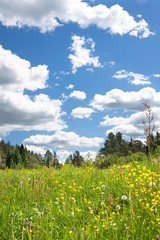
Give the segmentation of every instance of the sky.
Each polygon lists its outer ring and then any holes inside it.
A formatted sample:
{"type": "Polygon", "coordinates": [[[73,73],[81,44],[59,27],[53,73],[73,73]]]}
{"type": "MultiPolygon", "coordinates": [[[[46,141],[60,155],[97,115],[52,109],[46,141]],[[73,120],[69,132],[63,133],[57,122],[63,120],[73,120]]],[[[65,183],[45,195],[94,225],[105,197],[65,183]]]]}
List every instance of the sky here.
{"type": "Polygon", "coordinates": [[[43,155],[47,150],[56,151],[61,161],[65,160],[68,156],[78,150],[84,158],[90,151],[90,156],[94,158],[99,149],[103,146],[109,132],[121,132],[124,138],[129,140],[131,138],[144,140],[144,126],[141,119],[145,119],[145,108],[143,103],[149,104],[154,115],[155,131],[160,131],[160,24],[160,0],[140,0],[51,0],[0,0],[0,134],[0,138],[14,145],[23,143],[28,149],[43,155]]]}

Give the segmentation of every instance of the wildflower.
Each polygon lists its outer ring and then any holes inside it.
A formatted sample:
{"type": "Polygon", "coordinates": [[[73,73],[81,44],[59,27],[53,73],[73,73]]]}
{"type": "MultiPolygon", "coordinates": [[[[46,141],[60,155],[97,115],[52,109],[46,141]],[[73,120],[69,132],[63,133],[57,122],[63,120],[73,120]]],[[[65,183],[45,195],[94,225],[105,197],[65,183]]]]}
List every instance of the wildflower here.
{"type": "Polygon", "coordinates": [[[53,221],[55,221],[55,218],[52,218],[53,221]]]}
{"type": "Polygon", "coordinates": [[[116,205],[117,210],[120,210],[121,207],[118,205],[116,205]]]}
{"type": "Polygon", "coordinates": [[[102,185],[102,188],[105,188],[105,185],[102,185]]]}
{"type": "Polygon", "coordinates": [[[150,182],[149,186],[152,187],[156,185],[155,182],[150,182]]]}
{"type": "Polygon", "coordinates": [[[105,192],[100,193],[103,195],[104,193],[105,192]]]}
{"type": "Polygon", "coordinates": [[[27,179],[30,181],[30,178],[27,179]]]}
{"type": "Polygon", "coordinates": [[[118,230],[117,229],[116,223],[112,223],[114,224],[112,225],[114,230],[118,230]]]}
{"type": "Polygon", "coordinates": [[[122,198],[122,200],[127,200],[127,196],[125,195],[123,195],[122,198]]]}
{"type": "Polygon", "coordinates": [[[69,231],[69,234],[72,234],[73,231],[69,231]]]}

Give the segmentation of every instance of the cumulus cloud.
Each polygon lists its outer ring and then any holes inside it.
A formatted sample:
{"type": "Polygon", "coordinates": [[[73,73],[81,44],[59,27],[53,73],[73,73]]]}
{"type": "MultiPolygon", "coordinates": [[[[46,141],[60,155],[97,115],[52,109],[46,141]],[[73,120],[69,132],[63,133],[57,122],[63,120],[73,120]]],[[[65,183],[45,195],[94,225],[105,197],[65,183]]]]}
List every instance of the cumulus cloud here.
{"type": "Polygon", "coordinates": [[[93,112],[95,112],[92,108],[78,107],[74,109],[73,109],[71,113],[71,115],[75,118],[83,119],[84,118],[89,118],[93,112]]]}
{"type": "Polygon", "coordinates": [[[31,67],[31,63],[29,61],[22,59],[8,50],[3,49],[0,45],[0,108],[1,112],[0,125],[0,135],[4,136],[11,131],[20,130],[45,130],[49,131],[54,130],[61,130],[66,127],[65,123],[61,120],[61,116],[64,114],[61,110],[62,102],[59,100],[50,99],[47,95],[43,94],[36,95],[34,98],[30,98],[28,95],[24,94],[24,89],[34,91],[38,89],[42,89],[46,87],[49,74],[49,72],[46,65],[40,65],[35,67],[31,67]]]}
{"type": "Polygon", "coordinates": [[[119,34],[121,35],[129,33],[130,35],[142,38],[148,37],[149,35],[153,34],[149,29],[148,23],[143,19],[137,21],[126,11],[118,4],[114,5],[109,8],[105,5],[101,4],[95,6],[91,6],[87,3],[81,0],[47,0],[43,1],[35,0],[28,1],[24,0],[19,1],[17,0],[12,0],[8,5],[8,1],[2,0],[0,3],[0,20],[4,26],[12,26],[20,27],[24,26],[35,27],[39,28],[42,33],[44,33],[47,31],[54,31],[56,27],[62,26],[65,23],[73,22],[78,24],[81,28],[86,28],[91,25],[95,25],[101,29],[108,30],[112,34],[119,34]]]}
{"type": "Polygon", "coordinates": [[[27,145],[26,144],[26,148],[30,151],[33,151],[34,153],[41,154],[43,156],[45,154],[46,150],[42,147],[38,147],[30,145],[31,146],[27,145]]]}
{"type": "Polygon", "coordinates": [[[76,73],[77,69],[83,66],[89,66],[98,67],[102,67],[101,63],[99,61],[99,57],[93,57],[92,54],[94,52],[95,48],[95,44],[91,38],[85,39],[85,37],[82,37],[75,35],[72,37],[73,42],[70,48],[74,53],[69,55],[69,59],[71,60],[72,66],[72,73],[76,73]],[[85,47],[88,45],[88,48],[85,47]]]}
{"type": "Polygon", "coordinates": [[[67,157],[71,154],[73,153],[70,151],[64,150],[60,150],[56,152],[59,159],[62,160],[67,159],[67,157]]]}
{"type": "Polygon", "coordinates": [[[46,65],[39,65],[35,67],[31,67],[31,63],[29,61],[22,59],[16,55],[11,52],[10,50],[5,50],[0,44],[0,88],[4,91],[8,91],[21,92],[25,89],[33,91],[38,89],[42,89],[46,87],[46,81],[48,80],[49,72],[46,65]]]}
{"type": "MultiPolygon", "coordinates": [[[[106,131],[106,135],[108,135],[109,132],[113,132],[115,134],[118,132],[122,132],[124,136],[131,137],[138,139],[142,139],[140,138],[144,137],[144,126],[142,122],[142,119],[147,120],[146,118],[145,111],[140,111],[142,112],[138,112],[134,113],[127,117],[114,117],[110,118],[108,115],[104,117],[104,121],[103,121],[99,124],[103,127],[111,127],[106,131]]],[[[153,107],[152,110],[152,112],[154,116],[153,122],[151,122],[155,124],[155,132],[158,131],[159,133],[160,129],[160,124],[159,126],[160,118],[160,107],[153,107]]]]}
{"type": "Polygon", "coordinates": [[[90,160],[90,159],[95,160],[97,153],[96,151],[92,151],[91,150],[84,152],[80,152],[80,154],[83,158],[87,160],[87,159],[90,160]]]}
{"type": "Polygon", "coordinates": [[[122,71],[117,71],[113,77],[117,79],[127,79],[129,83],[130,82],[131,84],[138,85],[147,85],[151,84],[151,82],[147,80],[149,80],[149,77],[147,76],[142,75],[144,74],[139,74],[131,72],[127,72],[126,70],[120,70],[122,71]]]}
{"type": "Polygon", "coordinates": [[[154,89],[150,87],[146,87],[136,92],[137,91],[129,91],[125,92],[119,89],[114,89],[108,92],[104,95],[96,94],[90,104],[93,108],[103,111],[104,110],[120,109],[124,109],[126,111],[132,110],[133,111],[143,111],[144,107],[143,107],[142,103],[146,103],[150,105],[151,106],[160,106],[160,92],[156,92],[155,89],[154,89]]]}
{"type": "Polygon", "coordinates": [[[100,144],[104,142],[104,139],[102,138],[97,137],[89,138],[82,136],[84,137],[81,137],[74,132],[70,132],[58,131],[53,135],[39,135],[31,136],[23,141],[23,144],[26,145],[31,145],[41,147],[41,146],[46,147],[52,146],[53,147],[56,149],[64,149],[74,147],[78,148],[81,147],[99,147],[100,144]]]}
{"type": "Polygon", "coordinates": [[[70,84],[64,88],[69,89],[73,89],[74,87],[74,85],[70,84]]]}
{"type": "Polygon", "coordinates": [[[86,98],[86,93],[82,91],[74,91],[68,96],[71,98],[75,98],[81,100],[87,99],[86,98]]]}
{"type": "Polygon", "coordinates": [[[130,137],[141,137],[144,133],[144,127],[142,123],[142,119],[145,117],[144,112],[138,112],[133,114],[132,114],[128,117],[116,117],[110,118],[108,115],[104,117],[104,121],[103,121],[99,124],[104,127],[107,126],[107,127],[111,127],[112,125],[112,128],[106,131],[107,136],[109,132],[113,132],[115,134],[118,132],[122,132],[123,134],[124,135],[130,137]]]}
{"type": "Polygon", "coordinates": [[[120,90],[116,89],[109,92],[104,96],[100,95],[94,102],[96,108],[100,110],[123,109],[129,112],[129,116],[126,117],[122,116],[114,117],[110,117],[107,114],[100,123],[100,126],[107,127],[106,135],[110,132],[116,133],[121,131],[124,136],[140,139],[143,135],[144,138],[144,126],[142,122],[142,119],[146,120],[145,109],[144,105],[141,103],[146,103],[150,105],[154,116],[154,122],[156,127],[155,132],[160,130],[160,124],[159,126],[160,118],[160,92],[156,92],[153,88],[147,88],[142,89],[137,92],[124,92],[120,90]],[[130,114],[130,111],[135,112],[130,114]]]}

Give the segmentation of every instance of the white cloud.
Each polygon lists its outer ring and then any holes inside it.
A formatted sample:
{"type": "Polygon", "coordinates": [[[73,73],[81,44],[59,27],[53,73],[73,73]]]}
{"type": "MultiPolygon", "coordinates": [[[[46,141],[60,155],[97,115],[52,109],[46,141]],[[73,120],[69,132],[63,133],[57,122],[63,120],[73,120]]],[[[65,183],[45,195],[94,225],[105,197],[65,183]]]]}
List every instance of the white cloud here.
{"type": "Polygon", "coordinates": [[[160,74],[154,74],[153,77],[160,78],[160,74]]]}
{"type": "Polygon", "coordinates": [[[81,147],[99,147],[100,144],[104,142],[104,139],[102,138],[97,137],[89,138],[82,136],[84,137],[81,137],[75,133],[73,132],[56,131],[54,135],[39,135],[31,136],[23,141],[23,144],[26,145],[32,145],[40,147],[42,146],[45,147],[52,146],[56,149],[64,149],[74,147],[76,148],[81,147]]]}
{"type": "Polygon", "coordinates": [[[74,91],[68,96],[71,98],[75,98],[81,100],[87,99],[86,98],[86,93],[82,91],[74,91]]]}
{"type": "Polygon", "coordinates": [[[109,67],[113,67],[115,64],[115,62],[114,61],[110,61],[109,63],[108,61],[109,67]]]}
{"type": "Polygon", "coordinates": [[[0,126],[0,136],[4,136],[11,131],[20,130],[45,130],[49,131],[54,130],[60,130],[66,127],[65,123],[61,119],[61,117],[64,113],[61,112],[62,101],[58,100],[50,99],[47,95],[43,94],[36,95],[34,98],[30,98],[28,95],[24,94],[24,89],[33,91],[38,89],[42,89],[46,87],[49,74],[49,72],[46,65],[39,65],[35,67],[31,67],[31,63],[29,61],[22,59],[8,50],[3,49],[0,45],[0,107],[1,111],[0,126]]]}
{"type": "Polygon", "coordinates": [[[90,104],[93,108],[103,111],[103,110],[124,109],[125,111],[129,111],[130,110],[135,111],[140,110],[141,112],[144,108],[142,104],[142,103],[146,103],[150,105],[151,106],[160,106],[160,92],[156,92],[155,89],[154,89],[150,87],[146,87],[137,92],[133,91],[129,91],[125,92],[119,89],[114,89],[108,92],[104,95],[96,94],[90,104]]]}
{"type": "Polygon", "coordinates": [[[20,27],[24,26],[35,27],[39,28],[42,33],[49,31],[54,31],[56,27],[62,26],[64,22],[65,23],[73,22],[74,23],[78,23],[80,27],[85,28],[93,24],[102,29],[107,30],[112,34],[119,34],[121,35],[129,33],[130,35],[138,37],[143,38],[147,37],[153,33],[149,31],[148,23],[143,19],[137,21],[126,11],[118,4],[114,5],[109,8],[102,4],[97,5],[92,7],[87,3],[80,0],[41,0],[43,1],[36,0],[32,0],[28,1],[24,0],[19,1],[17,0],[11,0],[8,5],[8,1],[2,0],[0,3],[0,19],[3,25],[8,26],[15,26],[20,27]]]}
{"type": "Polygon", "coordinates": [[[131,72],[128,72],[124,70],[120,70],[122,71],[117,71],[113,77],[117,79],[127,79],[129,83],[130,82],[131,84],[138,85],[147,85],[151,84],[151,82],[147,80],[149,80],[149,77],[147,76],[142,75],[144,74],[139,74],[131,72]]]}
{"type": "MultiPolygon", "coordinates": [[[[142,123],[142,119],[148,122],[147,117],[146,119],[145,111],[141,111],[143,112],[138,112],[134,113],[127,117],[121,117],[123,116],[118,117],[114,117],[110,118],[108,115],[104,117],[104,121],[99,124],[103,127],[112,127],[106,131],[106,135],[108,135],[109,132],[113,132],[115,135],[118,131],[119,132],[123,133],[124,136],[131,137],[138,139],[143,138],[145,137],[144,132],[144,124],[142,123]]],[[[151,121],[151,125],[155,124],[155,132],[158,131],[159,133],[160,127],[159,123],[160,121],[160,107],[154,107],[153,106],[152,111],[154,117],[152,123],[151,121]]]]}
{"type": "Polygon", "coordinates": [[[71,154],[73,153],[70,151],[64,150],[60,150],[56,152],[59,159],[62,160],[67,159],[67,157],[71,154]]]}
{"type": "Polygon", "coordinates": [[[46,65],[39,65],[35,67],[31,67],[31,65],[29,61],[22,59],[16,55],[11,52],[10,50],[5,50],[0,44],[0,89],[4,91],[9,91],[20,92],[22,93],[24,89],[30,90],[33,91],[38,89],[42,89],[46,87],[46,81],[48,80],[49,72],[46,65]]]}
{"type": "Polygon", "coordinates": [[[93,57],[92,54],[94,52],[95,44],[91,38],[85,39],[85,37],[82,37],[75,35],[72,37],[73,42],[70,48],[74,53],[69,55],[69,59],[71,60],[72,66],[72,73],[76,73],[77,69],[83,66],[89,66],[98,67],[102,67],[101,63],[99,61],[99,57],[93,57]],[[87,48],[86,49],[86,44],[89,47],[87,48]]]}
{"type": "Polygon", "coordinates": [[[30,145],[31,146],[27,145],[26,144],[26,148],[30,151],[34,151],[32,152],[43,155],[45,154],[46,150],[45,151],[43,147],[38,147],[30,145]]]}
{"type": "Polygon", "coordinates": [[[90,159],[95,160],[97,153],[96,151],[92,151],[91,150],[84,152],[80,152],[80,154],[83,158],[87,160],[87,159],[90,160],[90,159]]]}
{"type": "Polygon", "coordinates": [[[74,85],[70,84],[64,88],[69,89],[73,89],[74,87],[74,85]]]}
{"type": "Polygon", "coordinates": [[[75,118],[83,119],[84,118],[89,118],[93,112],[96,112],[91,108],[78,107],[74,109],[73,109],[71,113],[71,115],[75,118]]]}
{"type": "Polygon", "coordinates": [[[139,112],[132,114],[128,117],[116,117],[110,118],[108,115],[104,117],[104,121],[99,124],[104,127],[107,126],[115,126],[108,130],[107,130],[106,134],[108,135],[109,132],[113,132],[114,134],[118,132],[122,132],[123,134],[124,135],[130,137],[137,137],[135,138],[142,136],[144,133],[144,126],[142,123],[142,119],[145,117],[144,112],[139,112]]]}

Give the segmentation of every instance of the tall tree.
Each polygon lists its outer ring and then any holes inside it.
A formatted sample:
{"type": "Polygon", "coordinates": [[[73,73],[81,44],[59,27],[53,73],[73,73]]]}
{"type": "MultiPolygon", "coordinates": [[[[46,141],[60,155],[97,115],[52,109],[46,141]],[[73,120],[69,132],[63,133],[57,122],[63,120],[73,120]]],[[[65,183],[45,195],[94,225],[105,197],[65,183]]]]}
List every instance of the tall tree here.
{"type": "Polygon", "coordinates": [[[73,165],[79,167],[81,166],[84,161],[84,158],[80,155],[79,151],[77,151],[73,154],[72,163],[73,165]]]}
{"type": "Polygon", "coordinates": [[[47,150],[44,156],[44,159],[47,167],[50,167],[50,165],[53,160],[53,155],[50,150],[47,150]]]}

